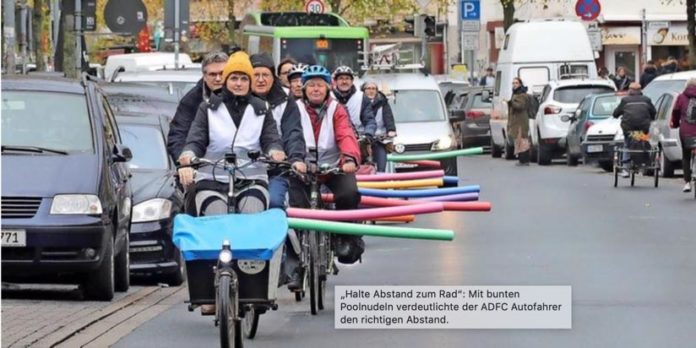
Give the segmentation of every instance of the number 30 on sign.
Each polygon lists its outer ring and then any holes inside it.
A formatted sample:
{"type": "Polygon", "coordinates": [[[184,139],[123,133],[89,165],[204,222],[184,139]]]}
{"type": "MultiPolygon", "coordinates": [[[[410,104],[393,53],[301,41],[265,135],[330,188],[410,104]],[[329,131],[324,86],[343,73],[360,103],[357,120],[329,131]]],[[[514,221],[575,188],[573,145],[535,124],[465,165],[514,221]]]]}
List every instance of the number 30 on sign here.
{"type": "Polygon", "coordinates": [[[325,12],[325,7],[324,3],[320,0],[307,0],[305,4],[305,9],[306,13],[310,13],[321,14],[325,12]]]}

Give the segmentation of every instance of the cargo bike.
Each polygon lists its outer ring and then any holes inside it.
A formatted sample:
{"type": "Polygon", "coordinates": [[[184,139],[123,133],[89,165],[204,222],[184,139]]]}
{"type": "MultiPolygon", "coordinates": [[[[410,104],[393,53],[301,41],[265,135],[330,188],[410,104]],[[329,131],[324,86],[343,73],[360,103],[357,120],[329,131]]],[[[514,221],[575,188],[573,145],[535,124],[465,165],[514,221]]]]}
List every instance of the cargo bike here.
{"type": "Polygon", "coordinates": [[[180,213],[175,219],[173,240],[183,255],[186,265],[189,295],[189,310],[193,311],[198,306],[215,305],[215,324],[220,330],[221,347],[243,347],[243,337],[253,338],[257,331],[260,315],[270,309],[277,310],[276,300],[284,245],[288,229],[286,213],[279,209],[265,210],[265,202],[246,199],[238,200],[246,191],[257,190],[262,194],[268,195],[264,188],[249,180],[240,180],[236,174],[252,163],[260,162],[290,170],[290,163],[267,160],[257,152],[246,153],[250,161],[239,166],[235,152],[228,152],[222,160],[215,162],[204,159],[196,159],[190,166],[196,168],[211,166],[225,171],[229,179],[226,201],[228,214],[194,217],[180,213]]]}
{"type": "Polygon", "coordinates": [[[640,131],[635,131],[625,134],[626,140],[624,144],[619,144],[614,147],[613,160],[613,173],[614,177],[613,186],[617,187],[622,170],[627,172],[631,187],[635,185],[635,178],[637,174],[644,173],[653,175],[654,187],[658,187],[659,183],[660,157],[662,154],[659,146],[652,146],[648,140],[648,135],[640,131]]]}

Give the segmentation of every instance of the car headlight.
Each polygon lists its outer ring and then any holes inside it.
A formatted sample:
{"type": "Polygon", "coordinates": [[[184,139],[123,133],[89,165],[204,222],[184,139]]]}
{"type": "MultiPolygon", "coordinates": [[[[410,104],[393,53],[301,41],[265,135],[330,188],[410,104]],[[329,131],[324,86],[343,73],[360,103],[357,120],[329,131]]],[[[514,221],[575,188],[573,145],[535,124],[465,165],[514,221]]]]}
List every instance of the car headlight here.
{"type": "Polygon", "coordinates": [[[451,149],[453,142],[453,140],[451,136],[443,136],[434,143],[432,147],[432,150],[437,151],[447,150],[451,149]]]}
{"type": "Polygon", "coordinates": [[[65,214],[72,214],[97,215],[102,213],[102,207],[99,199],[96,195],[74,194],[63,194],[54,196],[50,210],[50,214],[62,215],[65,214]]]}
{"type": "Polygon", "coordinates": [[[615,134],[614,141],[619,142],[624,142],[624,136],[623,132],[618,132],[615,134]]]}
{"type": "Polygon", "coordinates": [[[400,143],[394,145],[394,150],[395,152],[400,154],[404,152],[405,152],[405,145],[400,143]]]}
{"type": "Polygon", "coordinates": [[[160,198],[156,198],[137,204],[133,207],[132,218],[132,223],[155,221],[165,219],[171,217],[171,208],[172,204],[170,200],[160,198]]]}

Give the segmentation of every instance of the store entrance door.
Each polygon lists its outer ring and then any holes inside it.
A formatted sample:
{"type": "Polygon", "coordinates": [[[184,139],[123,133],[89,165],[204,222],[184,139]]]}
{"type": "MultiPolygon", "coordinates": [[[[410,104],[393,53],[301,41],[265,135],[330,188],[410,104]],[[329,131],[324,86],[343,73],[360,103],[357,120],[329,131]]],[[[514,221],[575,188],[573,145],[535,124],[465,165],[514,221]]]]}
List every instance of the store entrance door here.
{"type": "Polygon", "coordinates": [[[639,80],[639,76],[641,72],[638,59],[639,55],[639,46],[605,46],[605,59],[607,68],[611,74],[615,75],[618,67],[622,66],[626,68],[627,75],[637,81],[639,80]]]}

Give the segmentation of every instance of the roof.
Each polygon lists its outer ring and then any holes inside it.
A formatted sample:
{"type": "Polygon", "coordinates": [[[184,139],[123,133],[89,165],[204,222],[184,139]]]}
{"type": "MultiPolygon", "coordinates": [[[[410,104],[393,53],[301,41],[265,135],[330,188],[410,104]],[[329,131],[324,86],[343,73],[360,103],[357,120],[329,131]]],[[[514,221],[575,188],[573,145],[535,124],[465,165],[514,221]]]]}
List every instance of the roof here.
{"type": "Polygon", "coordinates": [[[389,73],[385,74],[373,73],[367,73],[362,78],[362,80],[371,79],[379,82],[381,85],[386,86],[392,90],[435,90],[440,91],[437,81],[430,75],[425,75],[421,73],[389,73]]]}
{"type": "Polygon", "coordinates": [[[563,79],[559,80],[551,80],[548,84],[554,87],[576,86],[587,85],[604,85],[612,87],[616,87],[615,86],[614,82],[610,80],[598,79],[563,79]]]}
{"type": "Polygon", "coordinates": [[[583,24],[577,21],[563,20],[536,20],[538,21],[522,22],[513,24],[508,31],[504,48],[500,50],[500,55],[498,63],[551,62],[582,61],[594,61],[593,52],[587,32],[583,24]]]}
{"type": "Polygon", "coordinates": [[[162,87],[135,83],[123,82],[119,82],[117,83],[103,83],[99,85],[107,95],[126,95],[141,96],[145,98],[166,101],[176,103],[178,103],[178,98],[176,95],[170,94],[166,88],[162,87]]]}
{"type": "Polygon", "coordinates": [[[42,77],[22,75],[2,75],[2,90],[23,90],[40,91],[59,92],[81,94],[85,93],[84,87],[79,80],[65,78],[63,77],[42,77]]]}
{"type": "Polygon", "coordinates": [[[201,70],[195,69],[187,69],[183,70],[161,70],[151,71],[129,72],[123,72],[118,74],[115,81],[128,81],[159,82],[163,81],[172,82],[189,82],[196,83],[202,78],[202,74],[201,70]]]}
{"type": "Polygon", "coordinates": [[[696,70],[688,70],[690,71],[686,71],[674,73],[669,74],[661,75],[654,79],[655,80],[659,81],[664,80],[687,80],[691,78],[696,78],[696,70]]]}

